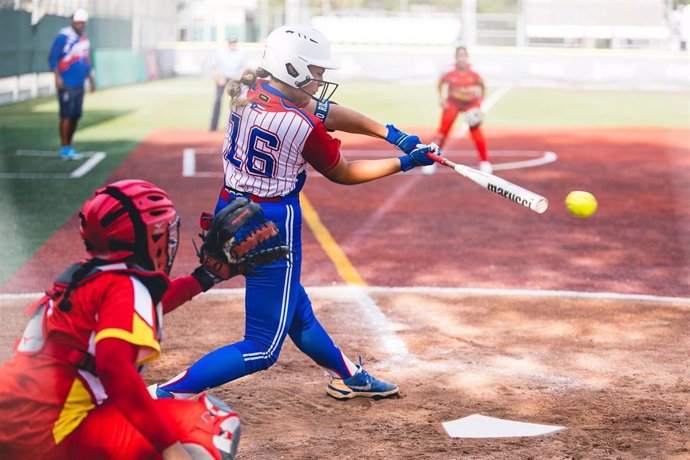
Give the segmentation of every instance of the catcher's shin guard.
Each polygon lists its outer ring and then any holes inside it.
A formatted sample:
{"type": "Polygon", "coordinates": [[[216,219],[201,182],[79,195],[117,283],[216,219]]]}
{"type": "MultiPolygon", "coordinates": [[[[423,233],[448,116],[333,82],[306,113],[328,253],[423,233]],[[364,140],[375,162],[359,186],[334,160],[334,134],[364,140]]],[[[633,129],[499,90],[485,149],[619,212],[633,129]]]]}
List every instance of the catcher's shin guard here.
{"type": "Polygon", "coordinates": [[[198,403],[203,406],[193,429],[186,432],[180,439],[184,447],[194,460],[234,460],[240,440],[241,426],[238,415],[228,406],[218,399],[206,393],[201,393],[198,403]]]}

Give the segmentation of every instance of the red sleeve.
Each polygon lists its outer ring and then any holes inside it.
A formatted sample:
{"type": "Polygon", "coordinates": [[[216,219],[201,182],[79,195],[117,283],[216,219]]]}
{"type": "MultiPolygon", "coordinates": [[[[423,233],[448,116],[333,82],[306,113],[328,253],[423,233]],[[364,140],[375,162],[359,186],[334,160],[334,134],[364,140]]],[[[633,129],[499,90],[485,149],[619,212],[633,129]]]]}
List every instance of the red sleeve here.
{"type": "Polygon", "coordinates": [[[476,72],[473,71],[474,77],[474,84],[476,84],[480,83],[482,79],[480,75],[476,72]]]}
{"type": "Polygon", "coordinates": [[[159,451],[178,441],[177,436],[170,423],[161,412],[150,396],[143,381],[134,364],[136,357],[137,349],[134,345],[119,339],[108,338],[98,342],[95,351],[96,371],[110,400],[136,429],[159,451]]]}
{"type": "Polygon", "coordinates": [[[174,279],[171,282],[170,288],[164,294],[161,302],[164,314],[168,313],[190,300],[195,296],[202,292],[203,290],[198,281],[193,276],[189,275],[174,279]]]}
{"type": "Polygon", "coordinates": [[[306,161],[321,173],[326,173],[337,165],[340,160],[340,140],[334,138],[329,135],[322,122],[317,122],[306,140],[302,154],[306,161]]]}
{"type": "Polygon", "coordinates": [[[439,79],[441,83],[448,83],[448,79],[453,72],[453,70],[446,72],[441,75],[440,79],[439,79]]]}

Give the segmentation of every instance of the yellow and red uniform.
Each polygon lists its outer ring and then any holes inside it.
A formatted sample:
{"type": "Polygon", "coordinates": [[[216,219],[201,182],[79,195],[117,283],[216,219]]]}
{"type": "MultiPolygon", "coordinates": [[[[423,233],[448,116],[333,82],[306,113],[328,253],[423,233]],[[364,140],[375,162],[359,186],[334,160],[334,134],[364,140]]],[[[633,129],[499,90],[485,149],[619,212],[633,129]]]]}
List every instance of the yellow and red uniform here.
{"type": "Polygon", "coordinates": [[[177,422],[200,410],[199,405],[190,401],[153,401],[135,368],[157,358],[160,353],[160,330],[163,305],[169,303],[169,311],[202,291],[192,276],[175,279],[171,290],[169,278],[160,272],[148,273],[129,268],[124,264],[111,264],[97,268],[69,291],[69,308],[59,308],[66,286],[57,283],[52,291],[31,308],[32,317],[22,337],[17,343],[15,356],[0,368],[0,458],[155,458],[161,450],[184,436],[177,422]],[[96,361],[105,356],[112,357],[121,367],[109,369],[109,363],[96,361]],[[112,378],[121,368],[128,381],[112,378]],[[142,425],[147,420],[155,426],[148,428],[142,425]],[[166,300],[158,302],[167,289],[166,300]],[[128,401],[135,394],[136,405],[128,401]],[[127,397],[115,398],[126,393],[127,397]]]}
{"type": "MultiPolygon", "coordinates": [[[[447,94],[444,101],[440,124],[436,136],[435,142],[442,147],[450,130],[458,115],[462,112],[467,112],[471,110],[480,110],[483,99],[483,79],[468,65],[463,68],[455,67],[451,70],[443,74],[439,80],[439,88],[445,85],[447,89],[447,94]]],[[[470,134],[479,154],[481,161],[488,161],[488,153],[486,143],[480,125],[481,119],[474,125],[470,124],[470,134]]]]}
{"type": "Polygon", "coordinates": [[[481,107],[482,99],[482,80],[479,74],[472,70],[469,65],[464,69],[460,69],[456,67],[442,75],[439,81],[439,85],[447,85],[447,93],[441,118],[440,126],[438,132],[445,137],[449,132],[459,113],[472,109],[481,107]]]}
{"type": "Polygon", "coordinates": [[[456,104],[462,112],[473,108],[477,108],[481,106],[482,98],[481,88],[483,84],[481,76],[477,73],[468,65],[463,69],[456,67],[442,75],[439,82],[448,86],[446,102],[456,104]]]}

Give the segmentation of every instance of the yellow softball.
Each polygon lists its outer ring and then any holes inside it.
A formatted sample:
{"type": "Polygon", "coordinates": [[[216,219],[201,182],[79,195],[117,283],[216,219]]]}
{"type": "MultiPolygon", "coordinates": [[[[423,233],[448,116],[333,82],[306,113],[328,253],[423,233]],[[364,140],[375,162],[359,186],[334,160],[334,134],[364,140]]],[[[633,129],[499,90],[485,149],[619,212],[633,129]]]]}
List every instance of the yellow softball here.
{"type": "Polygon", "coordinates": [[[591,193],[584,191],[571,191],[566,198],[565,203],[570,213],[579,218],[588,218],[596,212],[598,205],[596,198],[591,193]]]}

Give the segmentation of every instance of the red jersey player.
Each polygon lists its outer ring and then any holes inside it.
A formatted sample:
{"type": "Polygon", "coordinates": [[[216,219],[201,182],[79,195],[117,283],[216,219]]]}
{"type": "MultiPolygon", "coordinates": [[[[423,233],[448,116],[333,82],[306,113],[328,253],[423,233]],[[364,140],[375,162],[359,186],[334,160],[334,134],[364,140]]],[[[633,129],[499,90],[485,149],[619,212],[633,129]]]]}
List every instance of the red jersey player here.
{"type": "Polygon", "coordinates": [[[468,53],[465,47],[461,46],[456,48],[455,65],[453,69],[443,74],[439,80],[437,86],[440,102],[443,109],[440,124],[434,142],[442,149],[452,126],[458,115],[462,112],[469,127],[469,133],[477,149],[480,159],[480,170],[491,173],[492,167],[489,161],[486,143],[481,127],[483,119],[483,113],[481,107],[485,91],[485,87],[482,77],[471,68],[468,62],[468,53]]]}
{"type": "Polygon", "coordinates": [[[214,284],[201,266],[191,275],[170,280],[168,276],[177,249],[179,218],[167,194],[152,184],[137,180],[122,180],[99,189],[80,211],[80,230],[89,258],[66,269],[43,298],[30,308],[31,319],[16,346],[15,357],[3,364],[0,373],[0,459],[46,458],[55,459],[192,459],[192,453],[219,460],[233,458],[239,441],[240,424],[237,415],[225,404],[205,393],[197,400],[152,400],[139,373],[142,365],[158,357],[160,352],[161,316],[214,284]]]}

